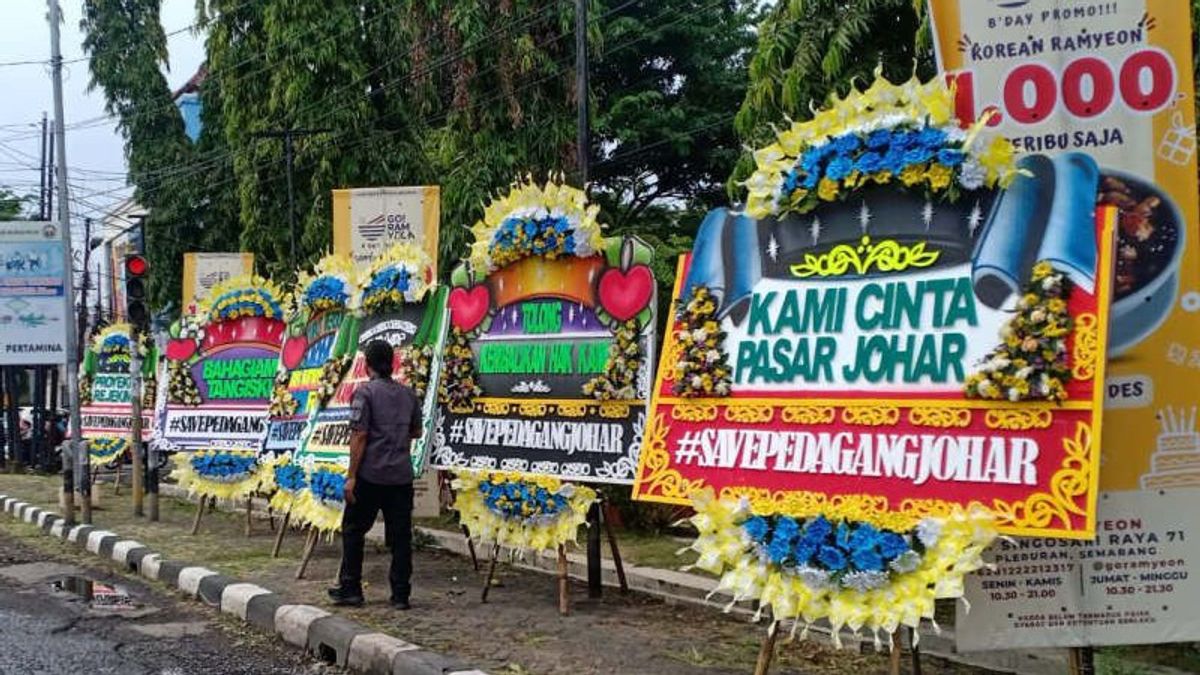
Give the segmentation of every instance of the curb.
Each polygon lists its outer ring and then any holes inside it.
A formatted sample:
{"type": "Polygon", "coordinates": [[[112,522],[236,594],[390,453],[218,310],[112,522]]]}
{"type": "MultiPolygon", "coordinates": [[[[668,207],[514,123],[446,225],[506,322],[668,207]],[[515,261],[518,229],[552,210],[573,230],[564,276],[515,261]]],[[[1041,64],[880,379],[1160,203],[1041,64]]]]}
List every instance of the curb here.
{"type": "Polygon", "coordinates": [[[370,675],[487,675],[452,658],[438,654],[331,613],[319,607],[286,603],[281,596],[265,588],[223,575],[206,568],[164,558],[139,542],[123,538],[117,533],[88,525],[67,526],[62,516],[7,495],[0,495],[0,507],[14,518],[36,526],[48,535],[70,542],[103,559],[108,560],[148,579],[163,582],[188,596],[218,608],[220,612],[234,616],[260,629],[276,634],[286,642],[305,650],[319,660],[370,675]]]}
{"type": "MultiPolygon", "coordinates": [[[[978,652],[958,652],[952,628],[939,631],[922,628],[920,636],[920,649],[922,654],[954,664],[985,669],[991,672],[1018,675],[1058,675],[1068,666],[1066,649],[1024,649],[978,652]]],[[[648,594],[669,604],[687,604],[721,612],[732,598],[724,594],[712,600],[708,595],[719,585],[716,579],[674,570],[635,565],[625,562],[625,570],[630,591],[648,594]]],[[[506,550],[500,555],[506,564],[515,568],[542,574],[557,576],[557,555],[550,551],[515,558],[506,550]]],[[[463,533],[418,526],[413,529],[433,539],[435,548],[463,557],[471,555],[463,533]]],[[[873,650],[871,637],[855,634],[847,629],[840,636],[844,649],[863,652],[873,650]]],[[[568,552],[568,576],[579,581],[587,581],[587,564],[585,554],[568,552]]],[[[602,583],[606,588],[615,590],[620,587],[615,566],[610,558],[601,560],[602,583]]],[[[833,645],[832,633],[828,625],[812,625],[809,630],[809,639],[833,645]]],[[[728,608],[731,613],[747,618],[754,616],[755,608],[750,601],[740,601],[728,608]]],[[[162,484],[160,494],[191,502],[186,492],[171,484],[162,484]]],[[[256,498],[253,503],[255,515],[267,518],[266,502],[256,498]]],[[[366,534],[368,540],[383,541],[382,533],[374,529],[366,534]]],[[[488,551],[477,550],[482,563],[488,551]]],[[[269,623],[260,627],[268,631],[274,630],[269,623]]],[[[229,510],[223,502],[217,508],[229,510]]],[[[437,672],[418,670],[413,673],[437,672]]]]}

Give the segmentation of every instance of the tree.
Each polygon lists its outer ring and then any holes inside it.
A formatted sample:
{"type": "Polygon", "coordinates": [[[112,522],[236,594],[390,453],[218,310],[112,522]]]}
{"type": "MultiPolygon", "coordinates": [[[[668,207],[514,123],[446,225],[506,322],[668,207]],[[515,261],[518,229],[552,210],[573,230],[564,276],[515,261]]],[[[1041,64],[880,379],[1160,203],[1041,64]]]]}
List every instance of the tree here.
{"type": "Polygon", "coordinates": [[[0,187],[0,221],[8,221],[21,219],[25,217],[25,206],[32,198],[28,195],[22,195],[17,193],[6,187],[0,187]]]}
{"type": "MultiPolygon", "coordinates": [[[[156,0],[99,0],[89,3],[84,23],[95,85],[103,87],[110,111],[119,118],[137,199],[151,210],[148,233],[157,270],[177,270],[183,250],[228,250],[236,242],[256,255],[260,271],[282,281],[329,248],[332,188],[376,185],[439,184],[442,188],[440,246],[444,272],[466,251],[468,232],[490,197],[520,176],[575,173],[574,8],[560,0],[284,0],[199,0],[199,27],[206,32],[207,77],[200,85],[204,125],[198,143],[188,144],[161,73],[166,53],[156,0]],[[327,129],[297,142],[294,174],[299,260],[290,259],[283,144],[258,134],[285,128],[327,129]]],[[[720,202],[720,184],[736,152],[729,117],[745,90],[745,64],[751,40],[745,0],[665,0],[660,3],[594,0],[591,11],[594,190],[616,232],[648,227],[652,236],[678,235],[679,222],[698,223],[685,207],[720,202]]],[[[178,295],[178,273],[151,284],[156,307],[178,295]]]]}
{"type": "Polygon", "coordinates": [[[659,3],[620,3],[620,10],[603,21],[603,44],[595,53],[590,75],[595,103],[593,153],[597,159],[592,175],[595,192],[605,206],[608,221],[618,232],[637,224],[639,231],[658,234],[679,230],[672,217],[686,211],[691,218],[684,231],[694,232],[702,212],[725,201],[723,183],[741,150],[732,125],[733,115],[746,93],[746,66],[753,43],[749,5],[738,1],[673,0],[659,3]],[[653,209],[666,203],[675,208],[653,209]]]}
{"type": "Polygon", "coordinates": [[[149,295],[153,304],[161,307],[179,297],[181,257],[195,237],[195,213],[191,207],[196,188],[193,177],[184,172],[193,159],[190,142],[161,69],[168,67],[167,40],[160,21],[160,0],[88,0],[81,22],[91,75],[90,87],[103,89],[106,111],[117,119],[117,127],[124,139],[129,179],[135,188],[133,198],[149,210],[145,225],[147,255],[155,272],[150,278],[149,295]]]}
{"type": "MultiPolygon", "coordinates": [[[[759,40],[749,67],[749,88],[734,123],[741,140],[752,148],[761,145],[772,133],[771,125],[784,125],[787,119],[803,120],[811,117],[810,105],[819,105],[834,93],[844,94],[854,81],[868,85],[879,67],[885,76],[895,81],[906,80],[914,74],[926,79],[935,73],[931,50],[917,50],[917,35],[924,21],[924,0],[780,0],[759,27],[759,40]]],[[[755,168],[749,154],[743,154],[728,184],[731,197],[742,196],[741,183],[755,168]]],[[[924,44],[929,43],[926,22],[924,44]]]]}

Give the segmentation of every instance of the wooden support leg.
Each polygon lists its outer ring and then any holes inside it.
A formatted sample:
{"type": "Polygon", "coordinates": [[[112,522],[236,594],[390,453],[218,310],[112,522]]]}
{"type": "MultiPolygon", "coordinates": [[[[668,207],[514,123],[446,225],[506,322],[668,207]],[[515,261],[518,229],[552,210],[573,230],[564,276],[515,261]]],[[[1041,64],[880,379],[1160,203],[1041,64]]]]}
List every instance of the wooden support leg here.
{"type": "Polygon", "coordinates": [[[1092,647],[1078,647],[1069,649],[1069,671],[1070,675],[1095,675],[1094,658],[1094,653],[1092,647]]]}
{"type": "Polygon", "coordinates": [[[889,656],[889,675],[901,675],[901,656],[902,648],[899,627],[891,635],[891,650],[889,656]]]}
{"type": "Polygon", "coordinates": [[[286,534],[290,518],[290,510],[285,513],[280,527],[277,533],[272,551],[272,557],[274,558],[278,557],[285,534],[286,534]]]}
{"type": "Polygon", "coordinates": [[[568,573],[568,562],[565,545],[560,544],[558,547],[558,577],[559,607],[560,615],[567,616],[570,611],[569,580],[568,573]]]}
{"type": "Polygon", "coordinates": [[[461,528],[466,540],[474,571],[479,572],[479,564],[474,544],[468,529],[464,524],[461,528]]]}
{"type": "Polygon", "coordinates": [[[908,629],[911,658],[912,675],[922,675],[922,669],[919,649],[916,643],[916,629],[908,629]]]}
{"type": "Polygon", "coordinates": [[[275,532],[275,515],[270,505],[268,503],[267,509],[269,528],[271,532],[275,532]]]}
{"type": "Polygon", "coordinates": [[[487,573],[481,593],[481,602],[487,603],[490,590],[494,576],[500,550],[500,544],[495,544],[492,551],[487,573]]]}
{"type": "Polygon", "coordinates": [[[207,497],[202,496],[198,505],[190,534],[194,536],[198,533],[200,527],[201,519],[205,510],[205,508],[207,497]]]}
{"type": "Polygon", "coordinates": [[[301,562],[295,577],[298,580],[303,578],[316,546],[319,534],[316,528],[310,528],[303,555],[301,562]]]}
{"type": "Polygon", "coordinates": [[[754,675],[766,675],[769,671],[774,655],[776,643],[780,626],[779,622],[773,620],[761,644],[754,672],[754,675]]]}
{"type": "Polygon", "coordinates": [[[120,493],[121,467],[119,461],[114,472],[114,495],[119,497],[120,493]]]}
{"type": "Polygon", "coordinates": [[[600,508],[600,518],[606,533],[613,561],[617,574],[619,583],[620,591],[624,593],[628,592],[629,588],[621,556],[619,551],[616,537],[609,520],[604,517],[604,509],[600,508]]]}
{"type": "Polygon", "coordinates": [[[245,536],[248,538],[252,536],[252,495],[247,495],[246,499],[245,514],[245,536]]]}

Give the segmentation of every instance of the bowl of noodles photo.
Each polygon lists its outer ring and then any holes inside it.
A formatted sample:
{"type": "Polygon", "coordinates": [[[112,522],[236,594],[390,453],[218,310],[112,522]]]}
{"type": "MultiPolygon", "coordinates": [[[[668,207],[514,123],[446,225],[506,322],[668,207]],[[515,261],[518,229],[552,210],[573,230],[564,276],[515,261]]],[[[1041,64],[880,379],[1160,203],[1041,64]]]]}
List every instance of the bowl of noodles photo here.
{"type": "Polygon", "coordinates": [[[1106,168],[1102,173],[1097,198],[1098,205],[1115,206],[1118,210],[1109,345],[1108,356],[1118,356],[1142,341],[1158,329],[1170,313],[1178,291],[1179,279],[1178,273],[1184,248],[1184,218],[1178,207],[1162,189],[1142,178],[1106,168]]]}

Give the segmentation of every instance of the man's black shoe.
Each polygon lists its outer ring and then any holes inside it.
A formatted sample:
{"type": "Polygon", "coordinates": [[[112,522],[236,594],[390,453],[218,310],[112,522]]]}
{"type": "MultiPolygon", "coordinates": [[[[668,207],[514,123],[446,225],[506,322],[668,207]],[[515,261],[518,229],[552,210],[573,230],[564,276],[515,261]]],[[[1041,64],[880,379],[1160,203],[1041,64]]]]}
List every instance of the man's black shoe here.
{"type": "Polygon", "coordinates": [[[397,610],[406,611],[412,608],[411,607],[409,600],[405,599],[392,598],[390,601],[391,606],[397,610]]]}
{"type": "Polygon", "coordinates": [[[358,607],[364,605],[364,599],[361,592],[355,593],[348,592],[340,587],[333,587],[326,590],[334,606],[349,606],[358,607]]]}

